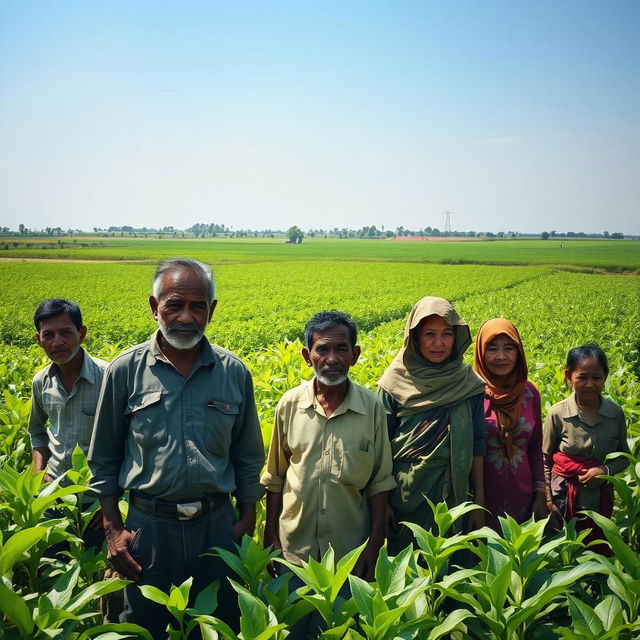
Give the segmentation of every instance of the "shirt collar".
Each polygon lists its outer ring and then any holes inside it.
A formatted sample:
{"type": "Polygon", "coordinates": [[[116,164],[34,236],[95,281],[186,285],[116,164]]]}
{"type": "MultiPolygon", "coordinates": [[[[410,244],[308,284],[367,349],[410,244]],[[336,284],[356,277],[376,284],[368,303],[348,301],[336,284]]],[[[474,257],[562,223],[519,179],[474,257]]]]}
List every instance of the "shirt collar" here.
{"type": "Polygon", "coordinates": [[[575,396],[575,392],[572,392],[565,402],[565,406],[564,417],[571,417],[578,416],[580,413],[575,396]]]}
{"type": "MultiPolygon", "coordinates": [[[[77,380],[84,379],[91,384],[97,384],[96,373],[96,365],[86,351],[81,346],[80,348],[83,354],[83,360],[80,372],[78,376],[77,380]]],[[[59,366],[54,362],[52,362],[48,369],[47,374],[50,379],[53,379],[59,375],[59,366]]]]}
{"type": "MultiPolygon", "coordinates": [[[[341,404],[331,416],[343,414],[350,410],[358,414],[366,415],[367,411],[360,393],[355,387],[354,383],[349,380],[349,384],[347,394],[345,398],[341,404]]],[[[300,404],[301,408],[306,409],[315,407],[316,403],[316,399],[314,389],[314,378],[306,383],[305,387],[303,399],[300,404]]]]}
{"type": "MultiPolygon", "coordinates": [[[[214,365],[219,363],[219,358],[212,348],[208,340],[203,336],[201,343],[202,343],[202,348],[198,359],[194,367],[194,370],[201,366],[205,366],[214,365]]],[[[149,345],[149,351],[154,360],[160,360],[164,362],[169,362],[163,353],[159,343],[160,330],[158,328],[151,337],[149,345]]]]}
{"type": "MultiPolygon", "coordinates": [[[[577,404],[575,396],[575,392],[572,392],[570,396],[566,399],[565,406],[565,411],[564,413],[565,417],[570,417],[579,416],[581,412],[577,404]]],[[[609,418],[615,417],[616,415],[609,399],[605,397],[601,396],[601,402],[598,410],[598,414],[609,418]]]]}

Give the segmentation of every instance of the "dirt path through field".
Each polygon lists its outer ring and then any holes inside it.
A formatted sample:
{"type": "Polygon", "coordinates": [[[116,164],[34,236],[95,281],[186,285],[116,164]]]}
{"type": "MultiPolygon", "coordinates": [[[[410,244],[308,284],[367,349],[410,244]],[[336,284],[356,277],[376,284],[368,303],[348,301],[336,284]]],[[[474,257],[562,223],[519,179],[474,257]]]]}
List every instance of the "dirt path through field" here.
{"type": "Polygon", "coordinates": [[[26,257],[0,257],[0,262],[13,262],[17,261],[42,262],[50,262],[57,263],[61,262],[78,263],[145,263],[149,261],[142,259],[125,259],[121,260],[97,259],[80,259],[58,258],[48,258],[26,257]]]}

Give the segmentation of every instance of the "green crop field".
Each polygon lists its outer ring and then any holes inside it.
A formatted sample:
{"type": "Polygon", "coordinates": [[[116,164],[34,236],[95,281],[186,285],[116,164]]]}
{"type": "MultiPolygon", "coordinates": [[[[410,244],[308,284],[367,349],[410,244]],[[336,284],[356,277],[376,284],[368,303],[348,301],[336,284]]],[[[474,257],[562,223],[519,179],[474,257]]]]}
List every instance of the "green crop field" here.
{"type": "MultiPolygon", "coordinates": [[[[26,433],[31,377],[47,361],[33,339],[32,313],[40,299],[53,296],[69,297],[80,303],[89,329],[87,345],[90,352],[109,360],[125,347],[147,339],[154,328],[147,301],[156,260],[182,254],[211,263],[217,276],[219,305],[206,335],[213,341],[240,354],[252,372],[265,443],[269,440],[274,407],[283,392],[312,375],[300,356],[300,337],[307,317],[324,308],[351,312],[361,328],[362,357],[351,373],[355,381],[372,388],[401,345],[404,320],[413,303],[425,294],[450,298],[475,332],[484,320],[500,315],[516,322],[524,340],[531,379],[540,389],[544,411],[567,394],[561,370],[568,348],[596,340],[609,355],[611,370],[605,390],[626,411],[633,452],[633,463],[616,481],[616,506],[612,521],[602,523],[615,555],[609,559],[586,551],[571,524],[554,538],[543,537],[543,523],[507,524],[503,536],[472,542],[473,535],[450,531],[452,513],[438,512],[439,531],[418,536],[418,549],[390,560],[383,550],[373,584],[351,579],[352,598],[342,607],[335,606],[335,596],[349,571],[349,558],[338,569],[329,557],[305,574],[314,600],[333,629],[324,637],[375,640],[446,638],[518,639],[533,638],[637,638],[640,633],[640,280],[640,243],[635,241],[566,241],[560,250],[559,241],[418,242],[306,239],[299,247],[263,239],[212,239],[87,238],[75,244],[105,244],[44,249],[20,247],[0,250],[0,257],[37,256],[91,260],[87,262],[28,260],[0,261],[3,302],[0,308],[0,570],[0,638],[120,638],[136,636],[122,628],[99,628],[98,596],[123,585],[117,581],[101,581],[105,558],[84,551],[76,536],[86,519],[75,506],[76,497],[42,487],[29,468],[30,454],[26,433]],[[471,548],[479,560],[475,570],[456,569],[451,563],[452,551],[471,548]],[[71,543],[68,561],[46,559],[46,549],[63,538],[71,543]],[[43,519],[41,511],[57,497],[64,502],[64,517],[55,521],[43,519]]],[[[283,638],[294,613],[281,582],[272,580],[264,570],[269,558],[259,547],[263,513],[261,508],[256,542],[247,540],[239,553],[239,591],[245,617],[254,626],[242,638],[283,638]]],[[[186,638],[186,621],[196,619],[196,612],[185,612],[185,584],[170,597],[173,608],[185,619],[183,628],[176,622],[176,638],[186,638]]],[[[85,484],[87,469],[79,455],[71,480],[85,484]]],[[[205,638],[227,637],[204,620],[205,638]]]]}
{"type": "Polygon", "coordinates": [[[152,237],[108,237],[90,236],[82,238],[63,237],[59,239],[43,237],[7,238],[0,245],[0,257],[28,257],[73,259],[134,260],[154,262],[177,255],[185,255],[214,264],[222,263],[306,260],[311,261],[326,260],[426,262],[501,264],[562,265],[585,269],[619,270],[637,272],[640,267],[640,240],[569,240],[565,239],[533,240],[508,239],[500,240],[476,240],[449,242],[433,239],[429,240],[387,239],[381,240],[306,238],[301,245],[286,245],[282,239],[250,238],[159,239],[152,237]]]}

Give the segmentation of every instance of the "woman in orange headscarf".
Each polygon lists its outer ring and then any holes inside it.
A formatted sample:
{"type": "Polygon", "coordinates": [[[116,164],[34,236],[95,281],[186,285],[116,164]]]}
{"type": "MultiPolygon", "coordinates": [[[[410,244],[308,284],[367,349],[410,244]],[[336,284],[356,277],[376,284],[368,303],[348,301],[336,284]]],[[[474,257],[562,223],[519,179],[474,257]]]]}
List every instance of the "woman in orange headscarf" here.
{"type": "Polygon", "coordinates": [[[487,434],[487,448],[484,467],[485,503],[490,513],[487,517],[487,524],[500,531],[497,516],[508,514],[520,523],[531,517],[542,518],[547,516],[542,448],[542,433],[540,395],[536,387],[527,380],[527,366],[521,338],[515,326],[508,320],[496,318],[483,323],[477,336],[474,357],[474,367],[486,382],[484,411],[487,434]]]}

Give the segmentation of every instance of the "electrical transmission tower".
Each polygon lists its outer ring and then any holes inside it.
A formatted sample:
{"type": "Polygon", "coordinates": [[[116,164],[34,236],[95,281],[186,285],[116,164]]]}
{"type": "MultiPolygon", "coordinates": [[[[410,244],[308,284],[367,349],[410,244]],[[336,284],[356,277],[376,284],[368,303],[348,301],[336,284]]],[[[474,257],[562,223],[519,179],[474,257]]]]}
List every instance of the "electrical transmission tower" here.
{"type": "Polygon", "coordinates": [[[442,214],[445,218],[445,225],[444,232],[445,236],[447,236],[451,234],[451,217],[454,213],[450,211],[447,211],[442,214]]]}

